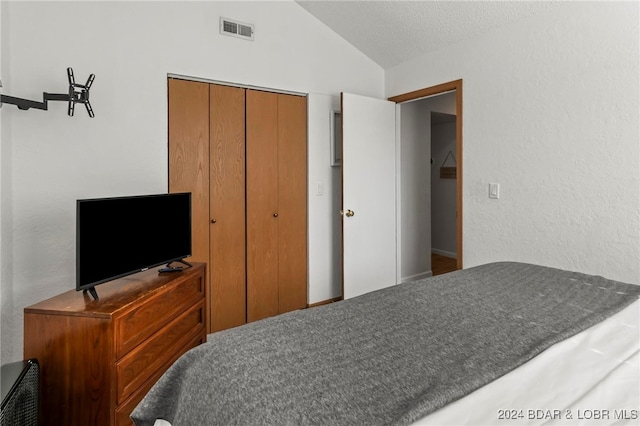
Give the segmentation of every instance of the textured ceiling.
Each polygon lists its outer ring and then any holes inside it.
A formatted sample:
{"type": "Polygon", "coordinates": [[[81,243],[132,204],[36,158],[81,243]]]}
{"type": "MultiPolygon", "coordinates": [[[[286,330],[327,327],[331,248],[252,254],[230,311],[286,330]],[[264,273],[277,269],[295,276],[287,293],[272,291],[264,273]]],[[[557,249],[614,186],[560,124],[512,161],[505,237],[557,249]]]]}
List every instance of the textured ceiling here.
{"type": "Polygon", "coordinates": [[[543,1],[409,1],[400,0],[390,1],[351,0],[343,1],[320,0],[296,0],[296,2],[350,43],[385,69],[392,67],[422,54],[445,47],[541,12],[556,7],[559,2],[543,1]]]}

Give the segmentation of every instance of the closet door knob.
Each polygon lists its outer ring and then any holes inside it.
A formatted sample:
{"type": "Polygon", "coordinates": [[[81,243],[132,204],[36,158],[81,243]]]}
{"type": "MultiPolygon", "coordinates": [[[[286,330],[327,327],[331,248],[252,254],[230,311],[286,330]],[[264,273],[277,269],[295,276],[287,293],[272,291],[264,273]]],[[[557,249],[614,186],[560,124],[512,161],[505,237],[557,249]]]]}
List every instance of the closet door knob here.
{"type": "Polygon", "coordinates": [[[218,221],[214,218],[215,219],[211,219],[211,223],[214,224],[218,221]]]}
{"type": "Polygon", "coordinates": [[[277,212],[273,214],[273,217],[276,218],[278,217],[278,213],[277,212]]]}

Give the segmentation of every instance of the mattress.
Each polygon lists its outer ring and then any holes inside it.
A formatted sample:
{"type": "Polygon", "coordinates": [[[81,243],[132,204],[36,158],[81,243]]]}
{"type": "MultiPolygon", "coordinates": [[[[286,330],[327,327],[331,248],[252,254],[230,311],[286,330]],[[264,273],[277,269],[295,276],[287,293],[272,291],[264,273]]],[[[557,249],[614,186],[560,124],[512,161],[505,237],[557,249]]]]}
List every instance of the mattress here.
{"type": "Polygon", "coordinates": [[[457,425],[640,425],[640,300],[616,314],[578,334],[554,345],[528,362],[470,394],[428,415],[414,424],[418,426],[457,425]]]}

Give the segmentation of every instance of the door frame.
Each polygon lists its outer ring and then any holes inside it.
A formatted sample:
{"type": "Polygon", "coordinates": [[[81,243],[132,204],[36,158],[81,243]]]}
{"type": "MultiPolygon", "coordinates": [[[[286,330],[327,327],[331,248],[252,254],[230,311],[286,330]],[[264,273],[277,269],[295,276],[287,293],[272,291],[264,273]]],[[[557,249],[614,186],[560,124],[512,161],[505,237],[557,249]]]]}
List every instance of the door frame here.
{"type": "Polygon", "coordinates": [[[456,80],[417,90],[388,98],[388,100],[399,104],[406,102],[434,96],[448,92],[455,91],[456,111],[456,217],[456,242],[457,260],[456,265],[457,269],[463,269],[463,199],[462,195],[463,191],[463,138],[462,134],[463,118],[463,98],[462,94],[463,86],[463,79],[456,80]]]}

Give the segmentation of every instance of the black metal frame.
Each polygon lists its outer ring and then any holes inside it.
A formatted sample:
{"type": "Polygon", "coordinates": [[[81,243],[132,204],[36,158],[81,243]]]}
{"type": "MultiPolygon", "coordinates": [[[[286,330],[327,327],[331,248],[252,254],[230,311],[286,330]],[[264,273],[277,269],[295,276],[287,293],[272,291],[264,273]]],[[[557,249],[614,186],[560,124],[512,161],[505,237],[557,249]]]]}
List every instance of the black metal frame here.
{"type": "Polygon", "coordinates": [[[48,110],[48,101],[68,101],[68,116],[74,116],[75,104],[79,103],[84,104],[87,110],[89,117],[93,118],[94,114],[89,99],[89,90],[95,78],[95,74],[91,74],[84,85],[76,84],[72,68],[70,66],[67,71],[69,86],[68,94],[55,94],[43,92],[43,101],[41,102],[20,98],[4,95],[0,95],[0,102],[8,104],[16,105],[20,110],[26,110],[33,108],[43,110],[48,110]]]}

